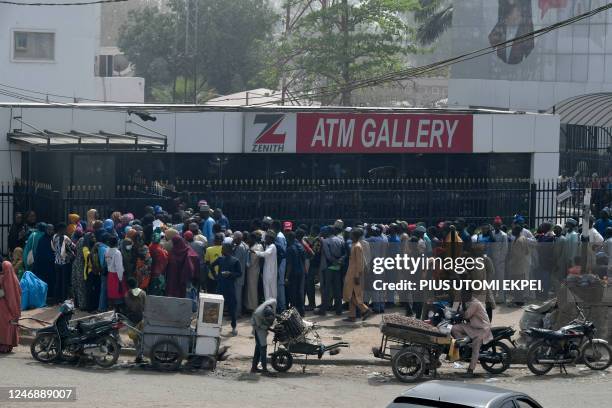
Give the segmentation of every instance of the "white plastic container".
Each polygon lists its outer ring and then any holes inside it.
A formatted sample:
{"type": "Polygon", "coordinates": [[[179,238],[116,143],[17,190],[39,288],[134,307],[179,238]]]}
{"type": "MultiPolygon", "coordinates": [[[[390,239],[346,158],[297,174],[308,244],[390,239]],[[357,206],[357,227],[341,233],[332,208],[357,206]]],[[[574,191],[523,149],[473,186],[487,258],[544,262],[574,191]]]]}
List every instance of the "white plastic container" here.
{"type": "Polygon", "coordinates": [[[200,293],[199,298],[198,317],[197,326],[197,336],[208,336],[217,337],[220,335],[220,331],[222,324],[223,315],[224,299],[222,295],[200,293]]]}

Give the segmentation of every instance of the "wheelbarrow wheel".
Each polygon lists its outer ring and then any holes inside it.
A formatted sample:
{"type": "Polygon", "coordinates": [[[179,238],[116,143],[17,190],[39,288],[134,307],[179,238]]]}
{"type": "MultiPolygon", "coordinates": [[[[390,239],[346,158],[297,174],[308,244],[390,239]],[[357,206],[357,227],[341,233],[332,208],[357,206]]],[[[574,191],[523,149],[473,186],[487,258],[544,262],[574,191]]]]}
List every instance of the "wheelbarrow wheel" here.
{"type": "Polygon", "coordinates": [[[155,369],[162,371],[175,371],[179,369],[185,356],[177,342],[169,339],[161,339],[152,346],[149,357],[152,365],[155,369]]]}
{"type": "Polygon", "coordinates": [[[423,376],[426,366],[425,361],[422,354],[423,350],[416,347],[406,347],[399,351],[395,355],[392,360],[392,368],[394,376],[400,381],[405,383],[409,383],[417,381],[423,376]]]}
{"type": "Polygon", "coordinates": [[[279,349],[271,355],[271,364],[274,369],[278,372],[285,372],[289,370],[292,366],[293,362],[293,358],[290,352],[285,349],[279,349]]]}

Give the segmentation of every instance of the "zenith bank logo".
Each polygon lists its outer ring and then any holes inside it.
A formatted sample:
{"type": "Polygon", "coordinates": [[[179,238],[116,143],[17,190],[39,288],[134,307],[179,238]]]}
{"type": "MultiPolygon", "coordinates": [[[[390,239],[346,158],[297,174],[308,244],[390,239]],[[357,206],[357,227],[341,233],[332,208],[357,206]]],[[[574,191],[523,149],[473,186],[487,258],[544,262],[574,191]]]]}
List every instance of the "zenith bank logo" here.
{"type": "Polygon", "coordinates": [[[253,123],[255,125],[264,125],[263,129],[260,132],[255,139],[252,149],[252,152],[257,153],[276,153],[283,152],[286,138],[286,133],[276,132],[284,120],[285,114],[256,114],[253,123]]]}

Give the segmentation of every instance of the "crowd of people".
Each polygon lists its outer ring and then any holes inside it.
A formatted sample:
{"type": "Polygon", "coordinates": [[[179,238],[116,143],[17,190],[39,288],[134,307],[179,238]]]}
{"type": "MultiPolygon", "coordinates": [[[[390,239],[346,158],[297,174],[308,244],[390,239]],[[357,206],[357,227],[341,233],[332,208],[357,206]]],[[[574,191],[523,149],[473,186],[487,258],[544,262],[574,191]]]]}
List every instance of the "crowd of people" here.
{"type": "MultiPolygon", "coordinates": [[[[348,313],[345,320],[367,319],[372,313],[383,313],[386,307],[402,302],[407,314],[421,318],[426,317],[428,297],[398,300],[393,294],[378,296],[367,287],[374,258],[406,254],[413,257],[442,258],[461,255],[486,258],[485,269],[468,271],[460,279],[542,279],[543,289],[537,296],[548,297],[568,274],[581,274],[583,267],[605,279],[612,270],[612,222],[608,207],[602,210],[599,218],[590,221],[588,260],[581,259],[579,221],[570,217],[563,226],[544,221],[534,233],[528,229],[522,216],[518,215],[507,223],[500,216],[483,225],[473,225],[460,218],[452,221],[443,220],[429,226],[422,222],[396,221],[386,225],[356,221],[351,227],[339,219],[330,225],[305,225],[269,217],[253,220],[248,231],[233,231],[229,220],[220,208],[213,210],[203,199],[194,210],[181,204],[172,215],[159,206],[147,206],[139,220],[130,213],[113,212],[108,219],[94,209],[88,210],[84,219],[78,214],[68,214],[66,223],[50,224],[37,221],[35,212],[17,213],[9,234],[9,262],[3,262],[2,285],[12,290],[12,274],[18,280],[25,271],[29,271],[48,284],[48,304],[72,298],[78,308],[92,313],[122,308],[144,294],[197,299],[199,291],[222,294],[231,320],[232,334],[236,335],[236,319],[243,314],[253,313],[262,303],[272,299],[277,313],[294,306],[303,317],[309,311],[319,315],[348,313]],[[317,283],[320,287],[320,303],[315,295],[317,283]]],[[[526,294],[514,292],[511,298],[486,290],[474,295],[484,305],[490,322],[497,301],[521,306],[527,299],[526,294]]],[[[0,301],[0,314],[15,319],[15,314],[6,294],[0,301]]],[[[435,270],[421,273],[435,279],[457,278],[435,270]]],[[[13,340],[0,337],[0,351],[6,350],[13,340]]]]}

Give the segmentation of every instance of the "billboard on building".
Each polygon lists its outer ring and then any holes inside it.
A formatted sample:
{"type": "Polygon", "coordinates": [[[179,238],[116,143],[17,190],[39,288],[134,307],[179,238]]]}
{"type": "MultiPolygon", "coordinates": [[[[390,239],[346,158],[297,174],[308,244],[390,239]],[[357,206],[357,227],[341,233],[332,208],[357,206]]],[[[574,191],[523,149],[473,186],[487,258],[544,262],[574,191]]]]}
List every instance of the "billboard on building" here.
{"type": "Polygon", "coordinates": [[[313,112],[311,113],[249,113],[245,114],[244,152],[249,153],[468,153],[473,151],[473,115],[459,114],[434,114],[426,113],[410,114],[378,113],[341,113],[313,112]]]}
{"type": "MultiPolygon", "coordinates": [[[[525,41],[513,43],[509,46],[499,47],[491,54],[452,66],[452,78],[530,81],[584,82],[612,82],[612,69],[604,69],[608,63],[612,64],[612,35],[607,35],[612,29],[612,13],[606,12],[525,41]]],[[[454,2],[453,31],[453,53],[457,55],[500,43],[567,19],[604,5],[606,0],[463,0],[454,2]]]]}

